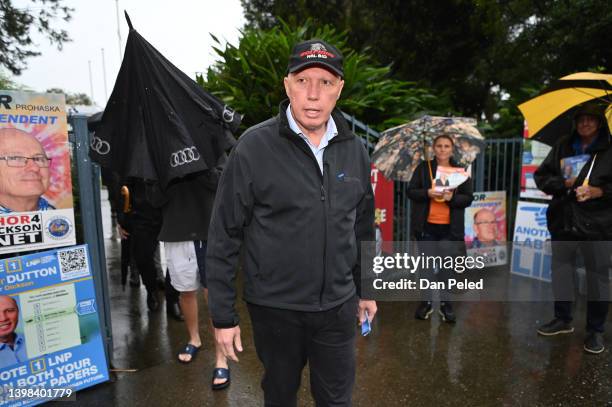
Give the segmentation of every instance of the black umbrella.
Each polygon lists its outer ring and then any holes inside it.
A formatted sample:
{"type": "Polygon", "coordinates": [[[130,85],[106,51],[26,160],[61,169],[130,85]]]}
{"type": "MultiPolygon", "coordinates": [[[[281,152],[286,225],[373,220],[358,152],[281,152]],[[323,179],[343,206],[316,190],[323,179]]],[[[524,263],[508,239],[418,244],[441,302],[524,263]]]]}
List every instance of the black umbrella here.
{"type": "Polygon", "coordinates": [[[200,86],[171,63],[149,43],[133,28],[129,16],[125,13],[130,30],[122,63],[114,88],[101,120],[91,141],[90,155],[93,160],[124,177],[130,176],[150,180],[156,180],[164,191],[172,180],[214,167],[221,155],[233,145],[234,139],[230,134],[237,130],[242,117],[215,97],[203,90],[200,86]]]}

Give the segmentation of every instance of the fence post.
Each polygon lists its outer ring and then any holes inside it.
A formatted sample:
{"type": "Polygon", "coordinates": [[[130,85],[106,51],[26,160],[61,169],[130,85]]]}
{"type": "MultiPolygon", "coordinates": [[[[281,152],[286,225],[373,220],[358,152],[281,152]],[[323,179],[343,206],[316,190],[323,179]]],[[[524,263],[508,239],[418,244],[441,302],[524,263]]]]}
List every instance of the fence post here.
{"type": "Polygon", "coordinates": [[[88,245],[92,269],[92,273],[98,306],[98,313],[100,325],[103,335],[103,340],[105,345],[107,362],[110,367],[113,349],[112,338],[112,329],[110,309],[110,296],[108,290],[108,282],[100,205],[100,171],[98,166],[93,164],[88,154],[90,137],[87,124],[87,116],[81,115],[73,115],[68,118],[73,130],[73,143],[74,147],[73,158],[75,160],[78,177],[79,191],[79,199],[83,231],[84,242],[88,245]]]}
{"type": "MultiPolygon", "coordinates": [[[[476,173],[474,178],[475,182],[474,189],[475,187],[475,191],[479,192],[484,190],[484,185],[485,163],[485,152],[481,151],[477,156],[475,161],[476,167],[476,173]]],[[[486,147],[485,150],[486,152],[486,147]]]]}

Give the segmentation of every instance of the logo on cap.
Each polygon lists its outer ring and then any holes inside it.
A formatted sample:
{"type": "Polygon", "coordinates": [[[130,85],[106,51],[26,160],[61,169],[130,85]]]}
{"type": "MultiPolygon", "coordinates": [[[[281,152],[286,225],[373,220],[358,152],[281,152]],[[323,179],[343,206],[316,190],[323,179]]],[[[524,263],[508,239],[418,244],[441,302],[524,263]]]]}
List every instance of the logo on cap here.
{"type": "Polygon", "coordinates": [[[300,57],[309,59],[312,58],[322,58],[320,59],[334,58],[337,56],[330,52],[329,52],[323,44],[319,43],[315,43],[310,45],[310,50],[305,51],[300,53],[300,57]]]}

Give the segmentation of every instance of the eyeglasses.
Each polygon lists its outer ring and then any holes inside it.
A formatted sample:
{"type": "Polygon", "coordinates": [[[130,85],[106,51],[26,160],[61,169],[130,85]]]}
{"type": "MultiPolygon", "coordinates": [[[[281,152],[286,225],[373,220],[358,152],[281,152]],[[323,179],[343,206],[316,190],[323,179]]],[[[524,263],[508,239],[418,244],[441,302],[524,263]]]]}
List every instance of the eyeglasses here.
{"type": "Polygon", "coordinates": [[[39,168],[48,168],[52,159],[42,155],[37,155],[32,157],[14,156],[4,156],[0,157],[0,160],[6,160],[7,166],[12,167],[27,167],[28,160],[32,160],[39,168]]]}
{"type": "Polygon", "coordinates": [[[497,221],[484,221],[480,222],[474,222],[475,225],[490,225],[497,224],[497,221]]]}

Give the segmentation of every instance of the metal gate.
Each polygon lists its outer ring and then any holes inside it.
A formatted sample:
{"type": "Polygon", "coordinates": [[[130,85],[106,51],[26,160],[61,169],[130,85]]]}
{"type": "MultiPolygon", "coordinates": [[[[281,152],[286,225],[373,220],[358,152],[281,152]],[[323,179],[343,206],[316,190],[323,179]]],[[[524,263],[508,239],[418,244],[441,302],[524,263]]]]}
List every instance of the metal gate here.
{"type": "MultiPolygon", "coordinates": [[[[506,211],[508,239],[512,233],[514,226],[514,215],[520,192],[520,183],[523,139],[519,137],[508,139],[486,139],[486,149],[480,153],[472,166],[474,189],[477,192],[505,190],[507,206],[506,211]]],[[[410,201],[407,197],[406,190],[407,186],[406,182],[395,181],[394,212],[394,241],[410,241],[410,201]]],[[[370,155],[380,137],[379,133],[350,115],[344,114],[354,133],[362,139],[370,155]]]]}

